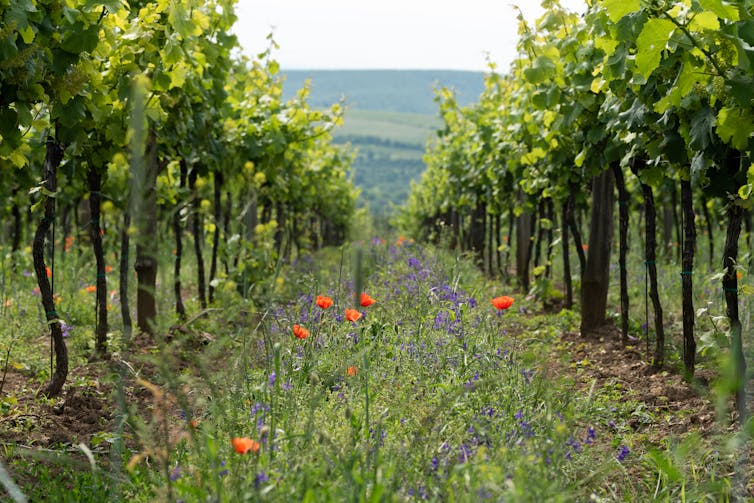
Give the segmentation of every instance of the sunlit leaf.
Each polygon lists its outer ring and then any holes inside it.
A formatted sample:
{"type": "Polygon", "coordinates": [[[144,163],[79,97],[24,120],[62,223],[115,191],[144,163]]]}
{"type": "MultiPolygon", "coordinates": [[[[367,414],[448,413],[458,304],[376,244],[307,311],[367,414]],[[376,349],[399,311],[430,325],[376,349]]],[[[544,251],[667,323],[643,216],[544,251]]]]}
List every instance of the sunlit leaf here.
{"type": "Polygon", "coordinates": [[[640,0],[602,0],[601,3],[606,10],[609,18],[612,22],[616,23],[624,16],[632,12],[638,11],[641,7],[640,0]]]}
{"type": "Polygon", "coordinates": [[[636,42],[637,47],[636,62],[637,70],[644,78],[648,78],[660,63],[661,55],[675,26],[671,21],[664,19],[652,18],[646,22],[636,42]]]}
{"type": "Polygon", "coordinates": [[[720,18],[732,21],[738,21],[740,18],[739,9],[737,5],[733,5],[729,2],[722,0],[699,0],[700,5],[706,10],[712,11],[720,18]]]}

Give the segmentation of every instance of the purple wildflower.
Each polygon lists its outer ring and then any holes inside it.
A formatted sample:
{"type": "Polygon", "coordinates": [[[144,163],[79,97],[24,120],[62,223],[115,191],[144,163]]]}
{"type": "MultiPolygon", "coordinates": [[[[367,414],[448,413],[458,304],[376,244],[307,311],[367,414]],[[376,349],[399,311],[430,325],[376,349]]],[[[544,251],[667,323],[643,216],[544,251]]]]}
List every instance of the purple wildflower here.
{"type": "Polygon", "coordinates": [[[623,462],[630,453],[630,451],[628,447],[624,445],[622,445],[619,452],[616,457],[619,462],[623,462]]]}
{"type": "Polygon", "coordinates": [[[574,452],[578,453],[582,451],[582,447],[580,442],[572,437],[571,437],[566,441],[566,445],[570,447],[574,452]]]}
{"type": "Polygon", "coordinates": [[[254,481],[255,487],[258,487],[257,488],[262,484],[268,481],[269,481],[269,476],[263,471],[261,471],[256,474],[254,481]]]}
{"type": "Polygon", "coordinates": [[[70,336],[70,333],[73,328],[73,326],[68,324],[61,320],[60,323],[61,328],[62,332],[62,337],[66,338],[70,336]]]}

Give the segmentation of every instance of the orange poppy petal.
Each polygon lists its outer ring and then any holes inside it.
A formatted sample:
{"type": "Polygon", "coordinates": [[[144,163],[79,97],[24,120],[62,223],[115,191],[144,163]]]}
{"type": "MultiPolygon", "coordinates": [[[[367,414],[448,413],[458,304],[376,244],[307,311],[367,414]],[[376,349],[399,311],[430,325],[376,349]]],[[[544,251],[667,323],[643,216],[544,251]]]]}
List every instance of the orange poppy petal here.
{"type": "Polygon", "coordinates": [[[319,307],[323,309],[327,309],[333,305],[333,301],[330,297],[322,295],[317,295],[315,302],[319,307]]]}
{"type": "Polygon", "coordinates": [[[362,316],[360,312],[358,310],[347,308],[345,311],[345,317],[347,321],[354,322],[358,321],[361,317],[362,316]]]}
{"type": "Polygon", "coordinates": [[[370,306],[376,302],[372,297],[365,293],[361,293],[360,298],[360,302],[361,306],[366,307],[370,306]]]}
{"type": "Polygon", "coordinates": [[[501,310],[510,308],[514,301],[513,297],[505,296],[500,296],[492,299],[491,302],[496,309],[501,310]]]}
{"type": "Polygon", "coordinates": [[[245,454],[249,452],[256,453],[260,450],[260,443],[252,439],[245,437],[234,437],[231,441],[233,447],[235,451],[240,454],[245,454]]]}
{"type": "Polygon", "coordinates": [[[293,332],[294,336],[300,339],[305,339],[309,337],[310,333],[306,328],[300,325],[294,323],[293,328],[293,332]]]}

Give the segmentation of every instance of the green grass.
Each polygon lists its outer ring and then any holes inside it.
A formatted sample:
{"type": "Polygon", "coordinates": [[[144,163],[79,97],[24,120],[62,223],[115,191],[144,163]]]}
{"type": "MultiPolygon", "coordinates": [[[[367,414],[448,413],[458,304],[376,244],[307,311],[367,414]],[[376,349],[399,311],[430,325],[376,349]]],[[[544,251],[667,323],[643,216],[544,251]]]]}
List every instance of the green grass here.
{"type": "MultiPolygon", "coordinates": [[[[548,355],[559,347],[561,334],[578,328],[578,316],[568,310],[558,314],[539,313],[537,303],[483,278],[468,259],[406,242],[402,246],[376,241],[362,246],[360,256],[351,248],[325,250],[288,268],[273,294],[281,302],[245,302],[232,290],[222,292],[221,311],[197,320],[187,332],[170,340],[159,337],[148,351],[129,354],[130,369],[146,382],[127,381],[131,390],[123,436],[127,450],[118,456],[109,450],[120,443],[112,435],[94,447],[94,468],[76,448],[35,455],[8,445],[4,457],[14,478],[32,501],[100,501],[104,498],[132,501],[420,501],[574,501],[725,500],[737,451],[728,446],[728,438],[681,436],[658,443],[647,432],[664,419],[613,382],[581,389],[574,374],[557,377],[548,355]],[[353,306],[353,284],[361,284],[376,301],[356,323],[343,320],[343,309],[353,306]],[[232,437],[248,437],[262,443],[259,453],[237,454],[230,445],[232,437]],[[497,313],[488,300],[499,294],[513,294],[516,300],[511,310],[497,313]],[[312,302],[316,294],[330,295],[336,304],[324,311],[312,302]],[[292,325],[304,325],[312,335],[303,341],[293,337],[292,325]],[[209,334],[213,342],[203,346],[199,334],[209,334]],[[619,460],[624,446],[631,452],[619,460]]],[[[66,313],[75,313],[82,328],[71,335],[77,365],[84,365],[91,299],[75,295],[61,302],[66,313]]],[[[12,299],[33,310],[35,301],[25,284],[12,299]]],[[[162,313],[169,312],[170,286],[167,276],[161,276],[162,313]]],[[[17,355],[31,353],[35,335],[23,333],[17,355]]],[[[104,378],[114,386],[120,381],[115,364],[104,378]]],[[[78,280],[68,275],[71,290],[78,291],[78,280]]],[[[77,270],[77,262],[71,261],[62,267],[77,270]]]]}

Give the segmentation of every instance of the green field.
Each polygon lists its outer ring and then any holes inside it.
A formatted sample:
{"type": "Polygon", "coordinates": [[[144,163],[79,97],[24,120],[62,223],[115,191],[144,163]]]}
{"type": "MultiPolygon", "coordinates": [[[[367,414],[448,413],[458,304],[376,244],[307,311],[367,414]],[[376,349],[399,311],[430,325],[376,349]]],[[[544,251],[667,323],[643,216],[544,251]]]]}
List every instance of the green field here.
{"type": "Polygon", "coordinates": [[[423,151],[427,139],[435,133],[436,129],[440,127],[441,123],[437,115],[367,110],[353,109],[346,113],[344,124],[335,134],[335,138],[359,136],[360,137],[375,137],[385,140],[410,144],[423,151]]]}
{"type": "Polygon", "coordinates": [[[434,134],[440,123],[437,117],[425,114],[364,110],[349,110],[346,114],[344,124],[335,134],[335,141],[349,143],[357,149],[358,153],[353,165],[354,183],[362,189],[361,203],[378,216],[385,216],[390,213],[391,205],[400,205],[408,196],[411,180],[417,180],[424,169],[423,156],[426,143],[434,134]]]}

